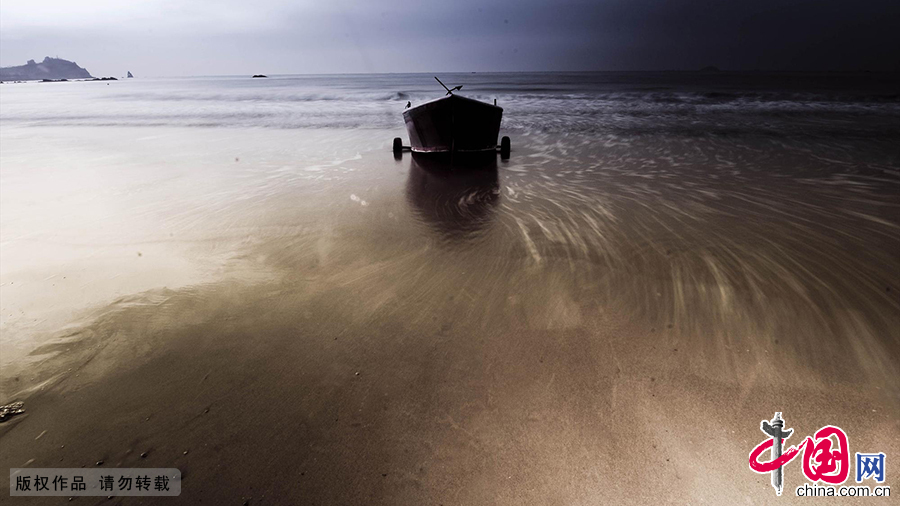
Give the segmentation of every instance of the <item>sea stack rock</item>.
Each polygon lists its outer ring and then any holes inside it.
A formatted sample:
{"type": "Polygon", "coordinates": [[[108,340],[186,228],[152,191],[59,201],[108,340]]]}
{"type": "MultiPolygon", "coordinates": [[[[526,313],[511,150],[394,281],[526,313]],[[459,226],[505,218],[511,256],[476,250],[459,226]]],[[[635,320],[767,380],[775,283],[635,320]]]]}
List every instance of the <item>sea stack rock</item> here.
{"type": "Polygon", "coordinates": [[[29,60],[26,65],[0,68],[0,80],[51,80],[74,79],[91,79],[93,76],[85,69],[80,67],[74,62],[47,56],[41,63],[37,63],[33,60],[29,60]]]}

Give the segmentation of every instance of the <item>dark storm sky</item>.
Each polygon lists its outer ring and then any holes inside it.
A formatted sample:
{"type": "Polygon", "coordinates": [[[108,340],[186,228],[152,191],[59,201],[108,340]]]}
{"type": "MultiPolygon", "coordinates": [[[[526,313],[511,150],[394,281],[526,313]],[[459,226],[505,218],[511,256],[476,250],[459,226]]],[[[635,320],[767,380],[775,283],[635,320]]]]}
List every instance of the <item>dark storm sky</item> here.
{"type": "Polygon", "coordinates": [[[705,0],[498,1],[448,0],[297,1],[279,0],[149,0],[144,2],[41,0],[4,0],[0,6],[0,64],[7,67],[52,54],[79,62],[96,75],[121,75],[127,68],[141,75],[191,75],[265,73],[562,70],[648,70],[695,69],[709,65],[735,70],[900,70],[900,0],[763,0],[738,2],[705,0]]]}

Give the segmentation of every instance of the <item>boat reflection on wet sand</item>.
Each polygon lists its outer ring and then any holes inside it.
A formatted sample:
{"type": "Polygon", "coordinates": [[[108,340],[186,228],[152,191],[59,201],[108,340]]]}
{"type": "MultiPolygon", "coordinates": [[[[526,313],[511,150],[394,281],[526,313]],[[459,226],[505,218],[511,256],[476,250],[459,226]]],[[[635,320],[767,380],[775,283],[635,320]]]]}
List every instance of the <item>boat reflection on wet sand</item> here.
{"type": "Polygon", "coordinates": [[[449,240],[469,238],[485,231],[491,223],[496,208],[500,201],[500,190],[496,156],[492,153],[488,156],[474,156],[460,161],[457,157],[452,165],[448,156],[427,155],[423,156],[414,153],[410,164],[406,188],[407,199],[414,214],[449,240]]]}

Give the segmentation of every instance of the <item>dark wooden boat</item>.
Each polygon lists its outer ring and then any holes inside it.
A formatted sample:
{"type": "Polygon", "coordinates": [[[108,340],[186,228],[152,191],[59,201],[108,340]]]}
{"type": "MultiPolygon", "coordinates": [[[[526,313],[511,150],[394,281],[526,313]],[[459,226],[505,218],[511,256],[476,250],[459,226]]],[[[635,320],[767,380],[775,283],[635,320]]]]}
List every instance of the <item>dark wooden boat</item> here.
{"type": "MultiPolygon", "coordinates": [[[[449,89],[441,83],[447,91],[446,96],[422,104],[404,111],[403,115],[410,141],[409,149],[415,153],[448,153],[453,154],[495,152],[498,146],[497,142],[503,109],[495,105],[456,95],[453,92],[463,88],[459,86],[449,89]]],[[[500,153],[508,156],[509,144],[508,138],[504,137],[500,153]]],[[[394,140],[394,151],[399,152],[403,148],[399,138],[394,140]]]]}

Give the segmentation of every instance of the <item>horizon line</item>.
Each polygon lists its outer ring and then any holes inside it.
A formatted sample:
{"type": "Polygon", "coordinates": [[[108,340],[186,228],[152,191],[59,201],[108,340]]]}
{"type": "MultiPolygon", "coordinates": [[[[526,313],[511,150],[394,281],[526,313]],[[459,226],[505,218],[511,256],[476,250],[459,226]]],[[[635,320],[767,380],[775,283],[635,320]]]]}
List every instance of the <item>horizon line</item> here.
{"type": "Polygon", "coordinates": [[[260,73],[208,74],[158,75],[140,76],[144,78],[187,78],[210,77],[245,77],[259,74],[267,77],[294,76],[322,76],[385,75],[411,75],[420,74],[424,75],[457,74],[536,74],[543,73],[572,74],[579,73],[583,74],[592,73],[694,73],[698,74],[753,73],[803,73],[807,74],[824,73],[844,74],[859,73],[900,74],[900,69],[886,70],[857,69],[853,70],[818,69],[799,69],[795,70],[761,69],[734,70],[730,69],[707,70],[700,69],[631,69],[627,70],[515,70],[493,71],[462,71],[458,70],[444,71],[403,71],[381,72],[309,72],[287,73],[260,73]]]}

